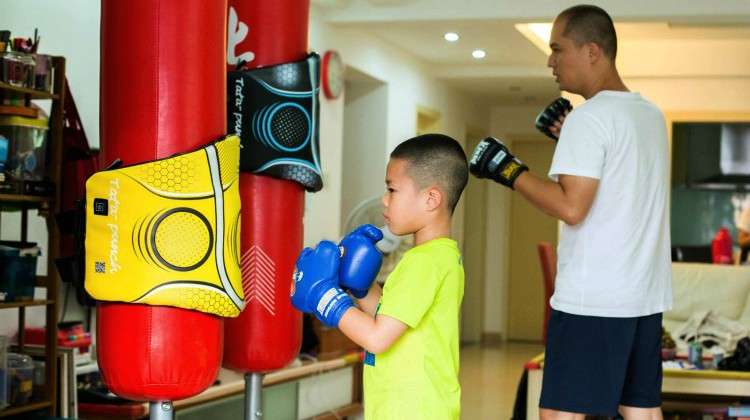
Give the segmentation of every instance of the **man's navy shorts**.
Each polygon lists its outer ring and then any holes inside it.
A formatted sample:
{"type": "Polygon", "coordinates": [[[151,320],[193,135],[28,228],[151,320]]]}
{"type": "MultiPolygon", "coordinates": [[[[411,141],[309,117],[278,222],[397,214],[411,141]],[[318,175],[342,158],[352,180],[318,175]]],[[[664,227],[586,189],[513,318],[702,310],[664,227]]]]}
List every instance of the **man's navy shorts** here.
{"type": "Polygon", "coordinates": [[[662,314],[631,318],[615,318],[575,315],[553,310],[549,319],[540,407],[568,412],[613,416],[617,414],[619,405],[644,408],[652,408],[661,406],[662,365],[661,360],[661,336],[662,314]]]}

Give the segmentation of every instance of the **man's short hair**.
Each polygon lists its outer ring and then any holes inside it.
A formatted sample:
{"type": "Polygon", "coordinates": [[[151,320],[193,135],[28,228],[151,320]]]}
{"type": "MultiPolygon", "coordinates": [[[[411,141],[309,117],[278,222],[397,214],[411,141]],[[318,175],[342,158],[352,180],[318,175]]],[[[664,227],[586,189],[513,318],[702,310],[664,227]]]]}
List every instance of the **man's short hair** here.
{"type": "Polygon", "coordinates": [[[591,5],[579,5],[568,8],[558,15],[558,19],[565,21],[565,27],[563,35],[573,40],[578,46],[591,42],[597,44],[608,58],[614,62],[617,54],[617,40],[616,33],[612,19],[606,11],[599,7],[591,5]]]}
{"type": "Polygon", "coordinates": [[[446,135],[438,134],[425,134],[407,140],[399,144],[391,153],[391,158],[402,159],[408,161],[407,173],[422,189],[434,183],[444,192],[448,210],[453,212],[468,181],[468,168],[466,156],[460,144],[454,139],[446,135]]]}

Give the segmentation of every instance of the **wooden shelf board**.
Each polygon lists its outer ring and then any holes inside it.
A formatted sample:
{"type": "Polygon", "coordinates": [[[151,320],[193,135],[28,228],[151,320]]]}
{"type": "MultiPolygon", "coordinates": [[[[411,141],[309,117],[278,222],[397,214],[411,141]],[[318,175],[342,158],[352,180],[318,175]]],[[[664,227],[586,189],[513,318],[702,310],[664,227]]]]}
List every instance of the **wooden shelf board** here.
{"type": "Polygon", "coordinates": [[[42,196],[38,196],[18,194],[0,194],[0,201],[5,202],[22,202],[41,203],[53,201],[51,197],[42,196]]]}
{"type": "Polygon", "coordinates": [[[25,405],[10,407],[0,411],[0,417],[6,417],[15,415],[31,411],[47,408],[51,406],[50,401],[33,401],[25,405]]]}
{"type": "Polygon", "coordinates": [[[31,300],[27,301],[4,302],[0,302],[0,309],[15,308],[23,307],[44,306],[54,303],[54,301],[50,300],[31,300]]]}
{"type": "Polygon", "coordinates": [[[29,95],[34,99],[57,99],[60,97],[58,95],[43,91],[39,90],[21,87],[14,86],[4,82],[0,82],[0,90],[13,93],[20,96],[29,95]]]}

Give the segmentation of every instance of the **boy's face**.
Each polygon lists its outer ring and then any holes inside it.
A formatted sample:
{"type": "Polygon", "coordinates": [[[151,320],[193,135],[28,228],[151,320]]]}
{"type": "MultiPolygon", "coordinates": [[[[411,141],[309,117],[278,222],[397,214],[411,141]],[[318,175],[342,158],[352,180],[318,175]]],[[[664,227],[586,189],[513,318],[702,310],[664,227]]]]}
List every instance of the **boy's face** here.
{"type": "Polygon", "coordinates": [[[401,159],[391,159],[387,165],[386,180],[386,191],[383,196],[382,200],[384,207],[384,218],[389,229],[396,235],[404,235],[414,233],[421,229],[423,224],[423,212],[425,208],[426,197],[414,180],[408,174],[408,161],[401,159]]]}

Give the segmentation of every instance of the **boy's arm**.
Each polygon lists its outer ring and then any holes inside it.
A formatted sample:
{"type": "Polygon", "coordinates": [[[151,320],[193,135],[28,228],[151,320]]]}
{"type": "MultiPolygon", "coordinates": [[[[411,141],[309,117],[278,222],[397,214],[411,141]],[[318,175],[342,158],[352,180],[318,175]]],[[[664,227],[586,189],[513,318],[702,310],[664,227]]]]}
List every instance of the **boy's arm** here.
{"type": "Polygon", "coordinates": [[[368,292],[366,296],[362,298],[357,300],[358,305],[362,311],[371,316],[374,317],[376,312],[377,306],[382,296],[382,289],[380,285],[376,283],[373,283],[368,292]]]}
{"type": "MultiPolygon", "coordinates": [[[[340,321],[338,327],[346,336],[369,352],[374,354],[378,354],[388,350],[397,339],[402,336],[408,327],[406,324],[394,318],[384,315],[380,315],[374,317],[356,308],[352,307],[345,312],[340,321]]],[[[377,285],[370,289],[368,297],[373,294],[373,289],[380,289],[377,285]]]]}

